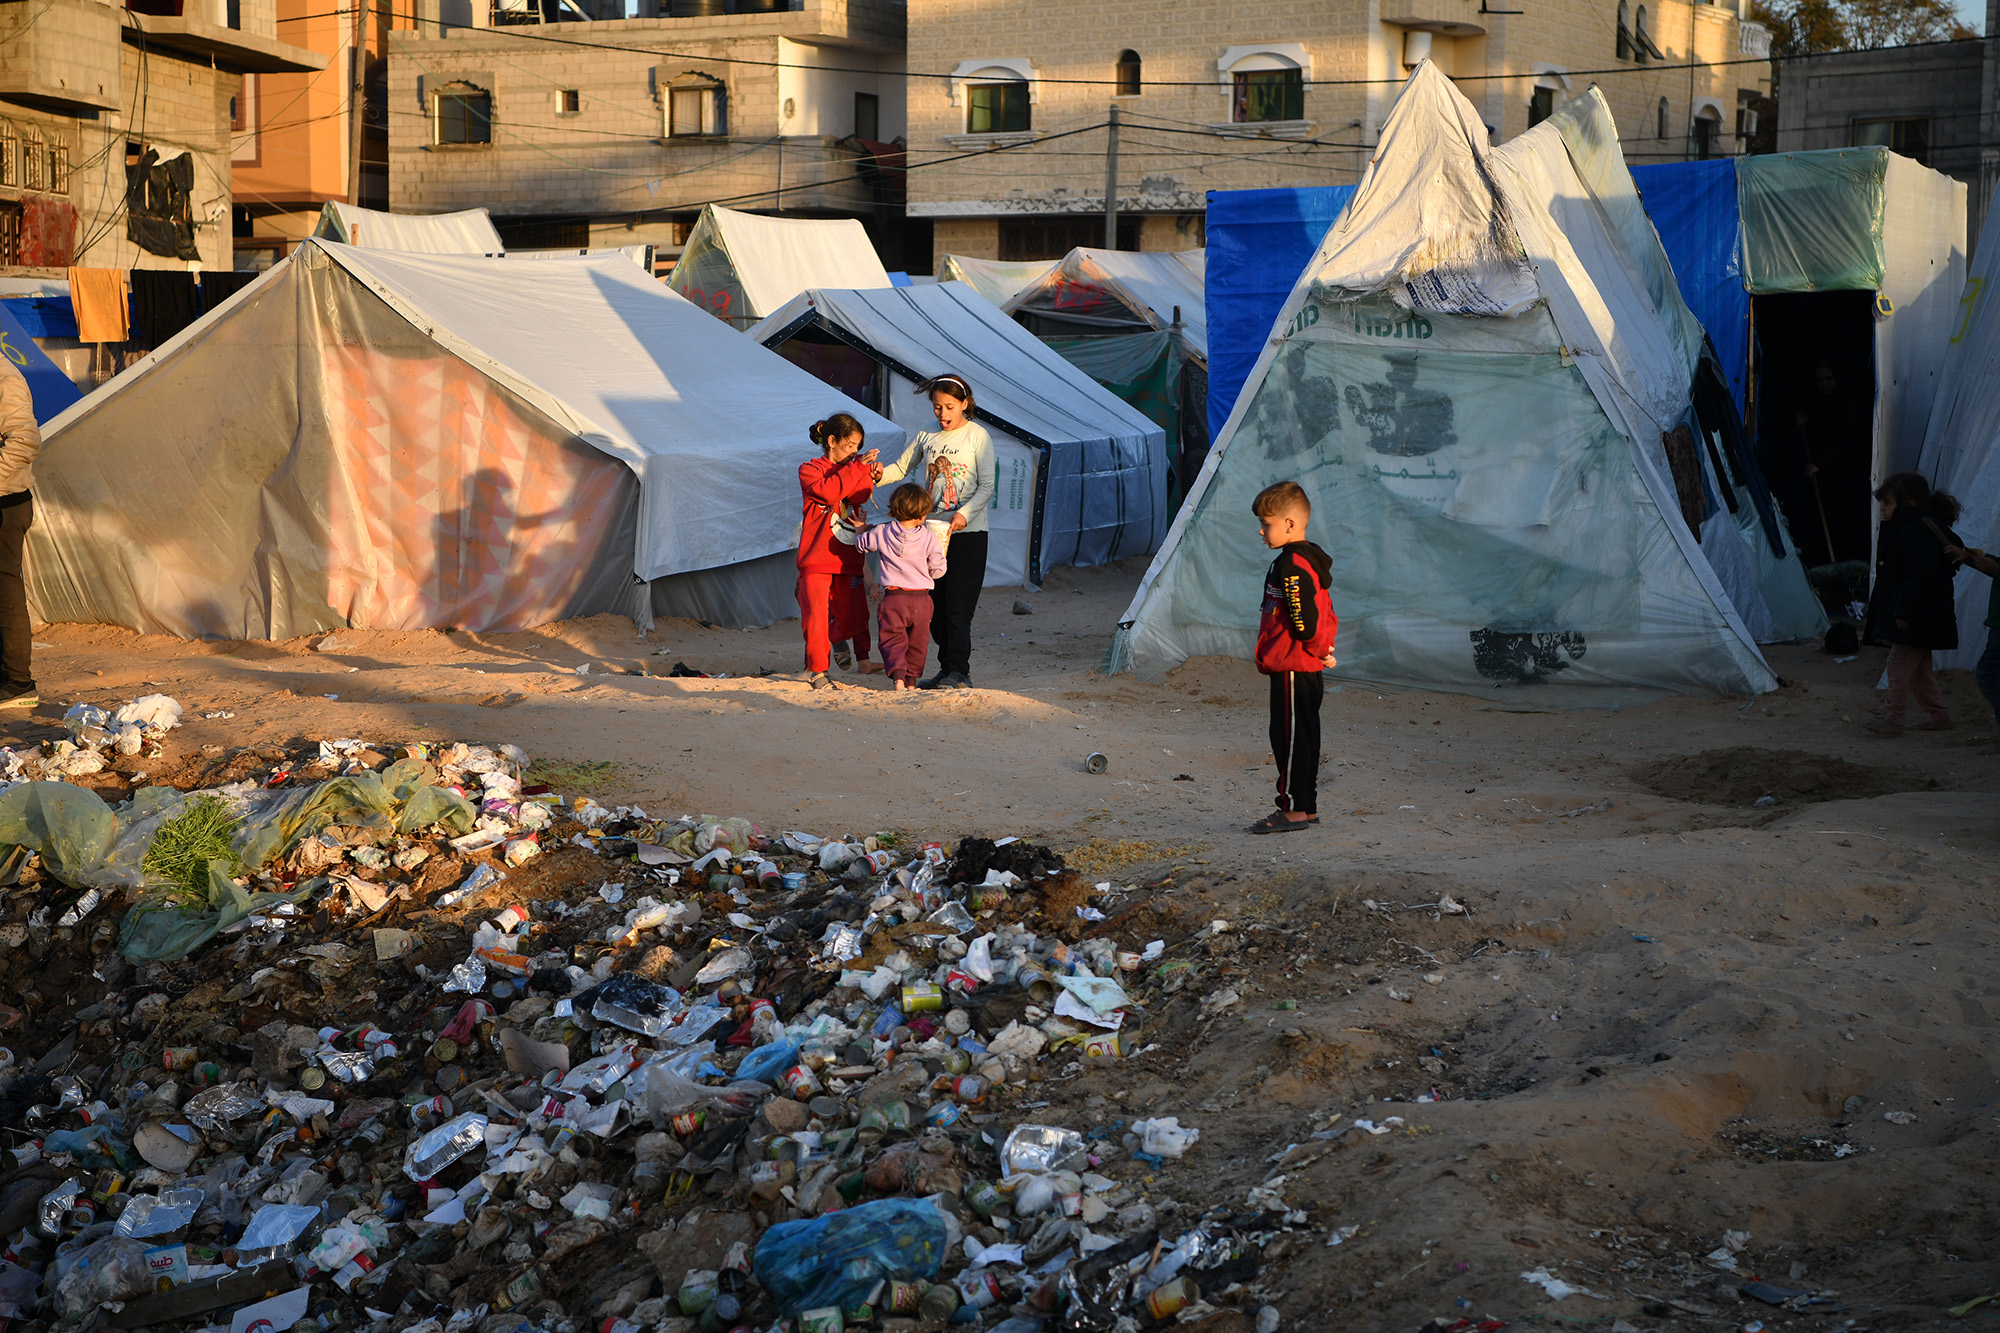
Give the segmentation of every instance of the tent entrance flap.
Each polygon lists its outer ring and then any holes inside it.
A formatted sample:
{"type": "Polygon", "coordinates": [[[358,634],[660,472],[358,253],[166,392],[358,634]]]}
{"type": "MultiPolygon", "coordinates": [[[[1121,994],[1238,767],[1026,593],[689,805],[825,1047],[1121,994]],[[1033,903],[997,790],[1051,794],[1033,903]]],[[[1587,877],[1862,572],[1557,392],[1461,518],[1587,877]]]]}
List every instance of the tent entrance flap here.
{"type": "Polygon", "coordinates": [[[1878,451],[1874,294],[1870,290],[1760,295],[1751,299],[1756,352],[1753,375],[1758,461],[1816,589],[1830,616],[1848,615],[1847,603],[1865,594],[1875,516],[1871,493],[1883,470],[1878,451]]]}

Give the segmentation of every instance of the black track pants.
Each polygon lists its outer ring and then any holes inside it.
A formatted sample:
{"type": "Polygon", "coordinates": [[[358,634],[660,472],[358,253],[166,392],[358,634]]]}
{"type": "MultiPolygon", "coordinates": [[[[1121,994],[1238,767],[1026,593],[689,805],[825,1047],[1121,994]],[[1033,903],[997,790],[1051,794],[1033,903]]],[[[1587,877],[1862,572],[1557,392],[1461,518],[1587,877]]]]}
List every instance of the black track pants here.
{"type": "Polygon", "coordinates": [[[1320,672],[1284,672],[1270,675],[1270,740],[1277,768],[1276,803],[1279,810],[1310,814],[1317,814],[1317,773],[1320,757],[1320,709],[1325,688],[1320,672]]]}

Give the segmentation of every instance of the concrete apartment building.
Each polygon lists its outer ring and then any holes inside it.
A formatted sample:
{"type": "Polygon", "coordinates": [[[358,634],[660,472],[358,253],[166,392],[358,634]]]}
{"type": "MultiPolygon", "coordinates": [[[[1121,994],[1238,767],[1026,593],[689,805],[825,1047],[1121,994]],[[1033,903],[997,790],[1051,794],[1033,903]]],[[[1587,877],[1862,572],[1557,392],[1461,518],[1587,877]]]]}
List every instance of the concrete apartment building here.
{"type": "Polygon", "coordinates": [[[227,269],[233,266],[229,216],[231,126],[245,72],[313,72],[325,60],[278,38],[273,0],[133,0],[128,7],[97,0],[8,0],[0,5],[0,268],[14,275],[57,275],[64,266],[227,269]]]}
{"type": "Polygon", "coordinates": [[[1203,6],[1107,0],[1057,7],[1033,0],[909,0],[909,213],[932,224],[934,253],[1005,259],[1055,258],[1076,245],[1102,245],[1109,110],[1119,109],[1118,180],[1121,249],[1173,250],[1200,246],[1207,190],[1356,182],[1403,77],[1429,57],[1480,107],[1495,142],[1512,137],[1595,84],[1615,111],[1626,156],[1635,163],[1735,154],[1754,127],[1751,111],[1769,92],[1769,33],[1730,5],[1666,0],[1546,0],[1528,7],[1497,0],[1352,0],[1203,6]]]}
{"type": "Polygon", "coordinates": [[[2000,0],[1989,0],[1985,38],[1803,57],[1782,61],[1776,149],[1783,152],[1867,144],[1885,146],[1968,185],[1968,241],[1975,244],[2000,175],[2000,0]]]}
{"type": "Polygon", "coordinates": [[[704,202],[805,216],[860,218],[893,268],[901,250],[902,203],[894,142],[905,133],[903,5],[897,0],[760,0],[643,0],[606,0],[585,11],[573,0],[535,0],[547,11],[525,8],[531,0],[422,0],[430,8],[415,35],[394,41],[388,61],[389,207],[423,214],[485,205],[510,246],[528,248],[654,244],[657,253],[676,254],[704,202]]]}
{"type": "Polygon", "coordinates": [[[235,251],[239,268],[266,268],[311,234],[326,201],[347,201],[382,210],[388,207],[387,59],[393,44],[414,34],[418,18],[415,0],[363,0],[356,15],[348,3],[328,4],[323,0],[276,0],[277,29],[287,42],[316,52],[325,61],[324,71],[245,74],[232,139],[235,251]]]}

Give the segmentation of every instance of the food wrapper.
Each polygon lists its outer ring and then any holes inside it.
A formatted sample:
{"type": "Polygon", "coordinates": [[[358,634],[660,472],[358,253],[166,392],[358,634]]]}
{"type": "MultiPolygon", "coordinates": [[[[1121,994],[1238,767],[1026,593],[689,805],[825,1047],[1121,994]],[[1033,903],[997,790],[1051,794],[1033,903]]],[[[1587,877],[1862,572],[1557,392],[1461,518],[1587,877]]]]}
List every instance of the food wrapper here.
{"type": "Polygon", "coordinates": [[[1023,1172],[1044,1173],[1075,1168],[1085,1157],[1086,1149],[1082,1135],[1075,1131],[1046,1125],[1023,1124],[1015,1128],[1004,1141],[999,1155],[1004,1179],[1023,1172]]]}
{"type": "Polygon", "coordinates": [[[331,1077],[342,1083],[360,1083],[372,1078],[374,1073],[374,1061],[364,1052],[346,1052],[326,1047],[316,1053],[320,1063],[331,1077]]]}
{"type": "Polygon", "coordinates": [[[863,952],[863,932],[861,927],[853,923],[832,923],[827,926],[821,945],[821,956],[826,959],[849,961],[860,957],[863,952]]]}
{"type": "Polygon", "coordinates": [[[168,1234],[189,1225],[193,1220],[205,1197],[203,1189],[186,1187],[166,1190],[156,1195],[134,1195],[118,1218],[115,1229],[118,1235],[138,1239],[168,1234]]]}
{"type": "Polygon", "coordinates": [[[405,1150],[404,1171],[412,1180],[420,1182],[431,1179],[468,1153],[484,1146],[488,1118],[483,1114],[469,1111],[443,1123],[420,1137],[405,1150]]]}
{"type": "Polygon", "coordinates": [[[598,988],[591,1013],[594,1019],[651,1037],[658,1036],[670,1026],[680,1006],[680,995],[670,987],[651,982],[629,972],[612,976],[598,988]]]}
{"type": "Polygon", "coordinates": [[[265,1108],[264,1099],[252,1093],[248,1083],[231,1083],[220,1085],[195,1095],[182,1107],[185,1118],[199,1129],[220,1133],[229,1122],[254,1114],[261,1114],[265,1108]]]}
{"type": "Polygon", "coordinates": [[[477,994],[485,989],[487,982],[486,962],[475,954],[451,969],[441,987],[442,991],[472,994],[477,994]]]}
{"type": "Polygon", "coordinates": [[[624,1078],[635,1066],[636,1060],[631,1047],[621,1047],[576,1065],[562,1080],[561,1086],[568,1091],[585,1093],[592,1096],[600,1096],[614,1084],[624,1078]]]}
{"type": "Polygon", "coordinates": [[[58,1237],[62,1235],[65,1218],[83,1191],[82,1180],[72,1178],[42,1196],[37,1208],[37,1226],[48,1237],[58,1237]]]}

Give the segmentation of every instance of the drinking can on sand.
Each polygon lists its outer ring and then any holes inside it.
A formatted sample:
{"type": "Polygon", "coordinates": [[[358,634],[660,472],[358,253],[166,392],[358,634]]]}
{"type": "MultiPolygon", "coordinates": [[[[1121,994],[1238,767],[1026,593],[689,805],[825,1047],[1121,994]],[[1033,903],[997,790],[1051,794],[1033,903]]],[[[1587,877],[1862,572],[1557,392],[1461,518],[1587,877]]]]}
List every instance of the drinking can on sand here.
{"type": "Polygon", "coordinates": [[[1084,765],[1087,772],[1094,775],[1100,775],[1108,771],[1108,758],[1100,752],[1093,752],[1085,758],[1084,765]]]}

